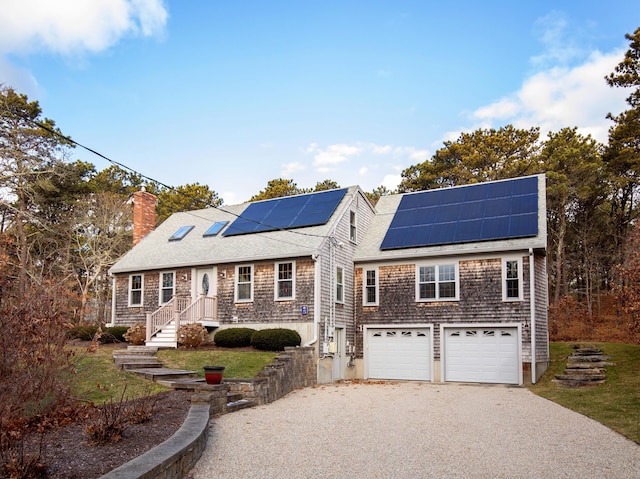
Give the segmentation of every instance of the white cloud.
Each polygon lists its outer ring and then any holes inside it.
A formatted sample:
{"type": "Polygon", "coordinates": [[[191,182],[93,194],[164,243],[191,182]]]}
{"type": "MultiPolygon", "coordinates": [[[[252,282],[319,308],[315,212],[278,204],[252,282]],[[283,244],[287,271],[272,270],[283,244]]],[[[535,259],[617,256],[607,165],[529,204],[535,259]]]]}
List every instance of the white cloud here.
{"type": "Polygon", "coordinates": [[[316,154],[314,157],[313,163],[317,170],[323,172],[330,171],[330,167],[346,162],[348,158],[357,155],[361,152],[361,147],[343,144],[329,145],[326,149],[319,149],[316,145],[316,154]]]}
{"type": "Polygon", "coordinates": [[[385,175],[380,185],[385,186],[388,190],[393,191],[398,187],[402,179],[401,174],[389,174],[385,175]]]}
{"type": "Polygon", "coordinates": [[[302,170],[306,169],[304,165],[298,162],[290,162],[282,165],[281,175],[284,177],[291,177],[292,174],[298,171],[302,171],[302,170]]]}
{"type": "Polygon", "coordinates": [[[366,175],[368,173],[369,169],[368,167],[364,166],[365,167],[361,167],[358,171],[359,175],[362,176],[366,175]]]}
{"type": "Polygon", "coordinates": [[[162,33],[168,17],[168,13],[162,0],[26,0],[3,2],[0,11],[0,50],[3,54],[12,53],[30,53],[38,51],[46,51],[68,55],[88,52],[93,53],[106,49],[114,44],[125,35],[155,36],[162,33]]]}
{"type": "Polygon", "coordinates": [[[551,131],[557,131],[565,127],[577,127],[582,134],[590,134],[600,142],[606,142],[608,129],[612,123],[606,119],[607,112],[617,113],[626,109],[625,98],[629,93],[623,89],[609,87],[604,80],[605,75],[610,74],[623,57],[623,51],[616,51],[606,54],[594,51],[582,64],[572,67],[555,67],[535,74],[525,80],[520,90],[491,104],[476,109],[472,115],[472,119],[486,125],[511,123],[520,128],[540,127],[542,136],[551,131]]]}

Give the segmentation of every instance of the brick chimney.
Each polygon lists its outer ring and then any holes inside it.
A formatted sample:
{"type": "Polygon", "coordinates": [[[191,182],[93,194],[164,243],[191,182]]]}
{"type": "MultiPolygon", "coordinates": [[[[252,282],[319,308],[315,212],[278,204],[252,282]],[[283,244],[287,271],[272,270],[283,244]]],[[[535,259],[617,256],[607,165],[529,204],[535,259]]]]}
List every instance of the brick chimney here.
{"type": "Polygon", "coordinates": [[[137,245],[144,237],[154,230],[155,226],[156,210],[156,196],[147,192],[144,185],[141,190],[135,192],[133,196],[134,200],[133,217],[133,246],[137,245]]]}

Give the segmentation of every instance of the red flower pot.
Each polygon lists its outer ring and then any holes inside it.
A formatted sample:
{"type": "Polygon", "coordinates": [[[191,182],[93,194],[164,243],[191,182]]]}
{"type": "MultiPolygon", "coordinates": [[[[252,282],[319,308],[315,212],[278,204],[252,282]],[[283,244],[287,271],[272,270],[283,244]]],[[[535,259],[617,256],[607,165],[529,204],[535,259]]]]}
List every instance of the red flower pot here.
{"type": "Polygon", "coordinates": [[[224,368],[226,367],[222,366],[204,366],[205,376],[205,380],[207,384],[220,384],[222,380],[224,368]]]}

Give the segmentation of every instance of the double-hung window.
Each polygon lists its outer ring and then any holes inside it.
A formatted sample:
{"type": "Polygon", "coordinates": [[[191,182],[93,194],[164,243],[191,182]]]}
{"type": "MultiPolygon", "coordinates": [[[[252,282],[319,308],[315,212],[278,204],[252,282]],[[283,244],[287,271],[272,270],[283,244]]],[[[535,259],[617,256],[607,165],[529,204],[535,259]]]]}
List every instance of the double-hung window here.
{"type": "Polygon", "coordinates": [[[275,272],[276,282],[275,286],[276,294],[276,300],[289,300],[294,299],[295,275],[295,262],[284,262],[275,264],[275,272]]]}
{"type": "Polygon", "coordinates": [[[129,306],[134,307],[138,306],[142,306],[143,300],[144,276],[140,274],[129,275],[129,306]]]}
{"type": "Polygon", "coordinates": [[[445,301],[458,300],[458,267],[457,263],[448,263],[450,264],[417,265],[417,280],[416,285],[417,301],[445,301]]]}
{"type": "Polygon", "coordinates": [[[363,290],[363,304],[371,306],[372,305],[378,305],[378,273],[377,269],[365,269],[363,272],[363,290]]]}
{"type": "Polygon", "coordinates": [[[509,258],[507,259],[503,259],[502,269],[503,285],[503,301],[522,301],[522,263],[521,259],[515,258],[509,258]]]}
{"type": "Polygon", "coordinates": [[[174,272],[164,272],[160,274],[160,296],[159,300],[160,304],[165,304],[171,300],[174,294],[175,289],[175,276],[174,272]]]}
{"type": "Polygon", "coordinates": [[[338,303],[344,303],[344,271],[342,267],[336,267],[336,294],[335,301],[338,303]]]}
{"type": "Polygon", "coordinates": [[[236,302],[249,302],[253,301],[253,265],[238,265],[235,269],[236,282],[235,283],[235,298],[236,302]]]}
{"type": "Polygon", "coordinates": [[[356,243],[357,241],[357,221],[356,214],[354,211],[350,211],[350,226],[349,237],[351,242],[356,243]]]}

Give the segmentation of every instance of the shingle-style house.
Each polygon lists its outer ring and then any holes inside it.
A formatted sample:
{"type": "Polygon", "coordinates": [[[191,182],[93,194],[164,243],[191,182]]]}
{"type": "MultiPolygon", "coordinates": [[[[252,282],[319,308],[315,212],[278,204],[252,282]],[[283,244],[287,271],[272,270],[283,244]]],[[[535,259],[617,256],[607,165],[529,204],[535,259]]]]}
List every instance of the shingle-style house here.
{"type": "MultiPolygon", "coordinates": [[[[318,359],[318,382],[327,382],[344,378],[362,378],[521,384],[540,377],[548,363],[545,181],[542,175],[381,198],[374,209],[358,186],[257,202],[174,214],[153,231],[111,268],[113,279],[113,324],[125,324],[146,320],[149,342],[169,347],[176,345],[171,323],[199,322],[216,329],[243,326],[255,328],[287,327],[299,331],[303,344],[315,346],[318,359]]],[[[143,193],[141,204],[149,208],[149,194],[143,193]]],[[[139,213],[139,218],[153,218],[139,213]]]]}
{"type": "MultiPolygon", "coordinates": [[[[346,364],[355,351],[353,258],[358,244],[374,218],[375,210],[359,187],[346,188],[243,204],[173,214],[117,262],[109,271],[113,276],[113,324],[127,325],[148,319],[152,326],[147,328],[147,334],[154,336],[149,343],[167,347],[175,346],[175,335],[172,324],[177,315],[180,323],[197,321],[214,328],[247,327],[258,329],[284,327],[298,331],[304,344],[316,346],[319,356],[326,356],[319,364],[319,381],[328,381],[346,377],[354,370],[346,364]]],[[[149,193],[139,196],[148,200],[149,193]]]]}
{"type": "Polygon", "coordinates": [[[546,369],[549,360],[547,319],[546,226],[545,177],[539,175],[522,178],[383,197],[376,206],[377,214],[355,255],[357,350],[362,359],[364,377],[466,382],[521,384],[525,381],[537,380],[546,369]]]}

